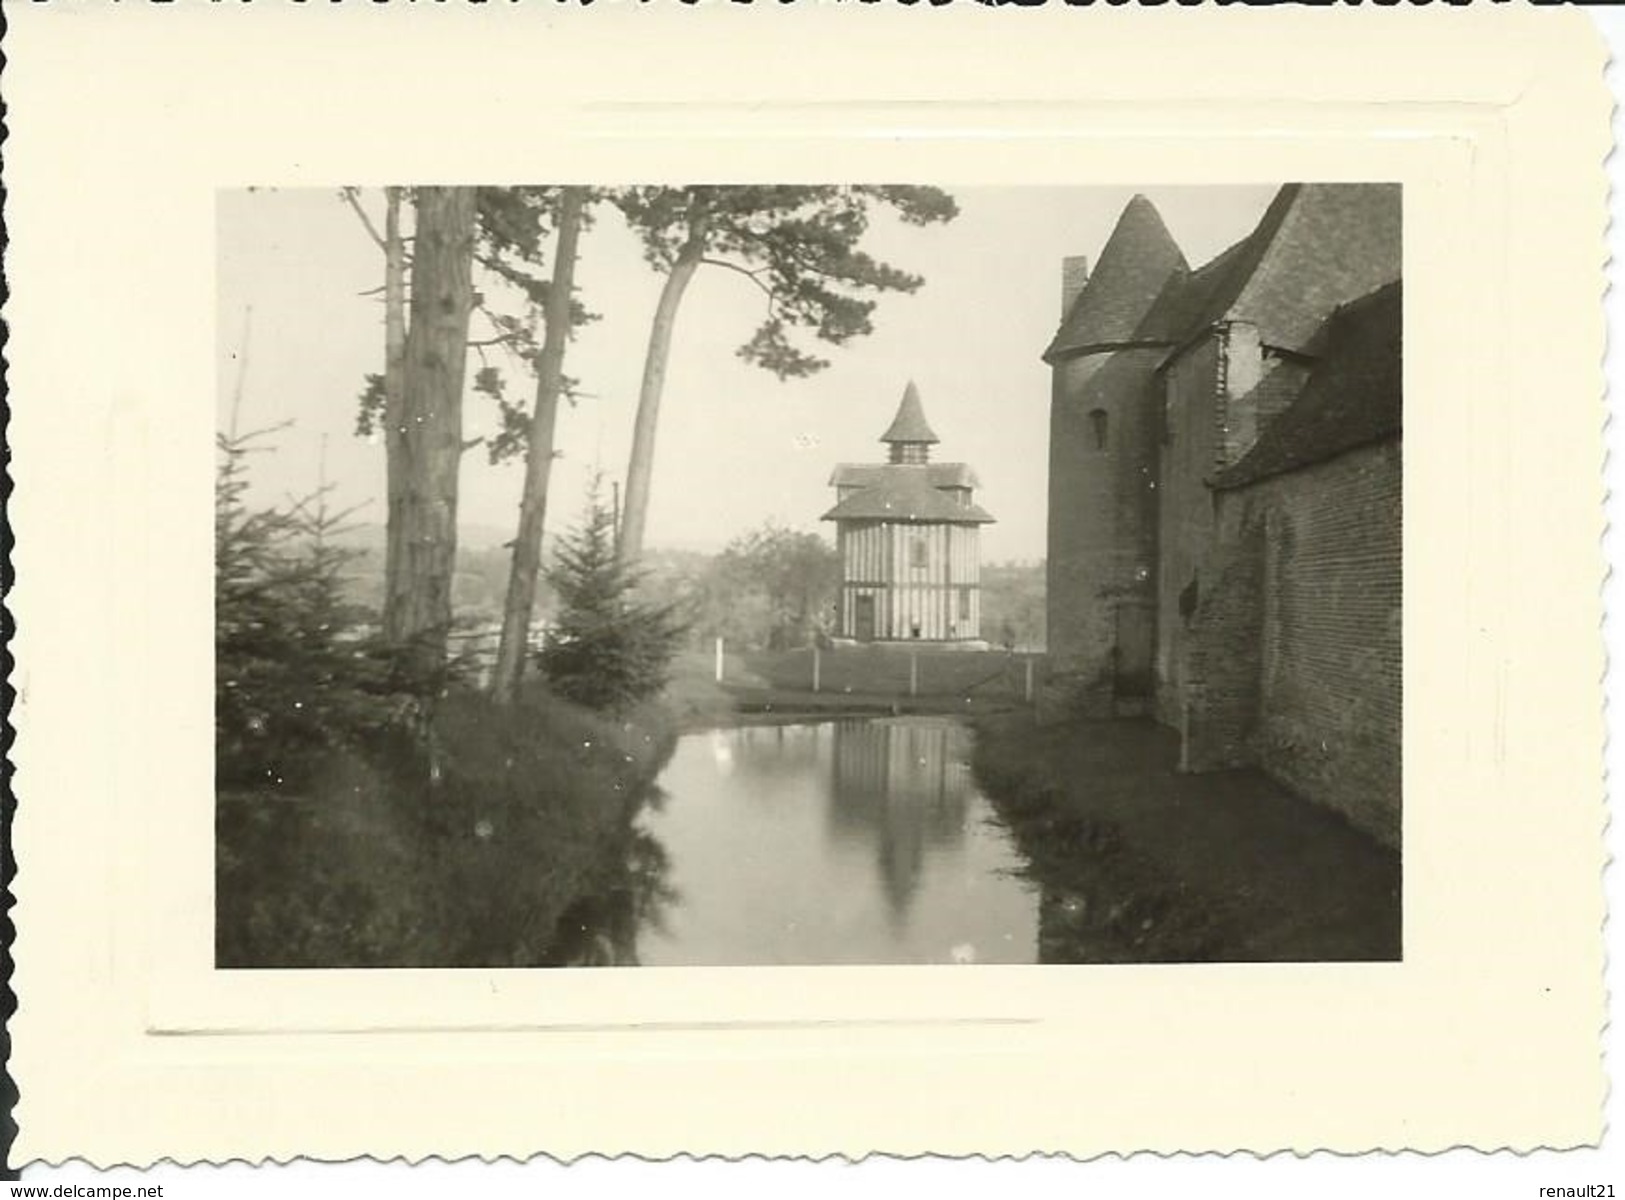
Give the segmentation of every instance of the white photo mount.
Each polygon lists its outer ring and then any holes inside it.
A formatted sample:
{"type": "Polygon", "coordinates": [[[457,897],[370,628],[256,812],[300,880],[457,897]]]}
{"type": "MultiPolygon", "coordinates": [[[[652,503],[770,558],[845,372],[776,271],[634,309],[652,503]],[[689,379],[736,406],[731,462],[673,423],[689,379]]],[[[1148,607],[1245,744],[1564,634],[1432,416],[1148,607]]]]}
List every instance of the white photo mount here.
{"type": "Polygon", "coordinates": [[[1601,42],[1570,10],[1038,12],[694,8],[517,9],[497,27],[483,10],[222,10],[184,5],[158,10],[22,8],[10,13],[8,186],[16,664],[18,1162],[80,1157],[96,1164],[440,1155],[1066,1153],[1571,1147],[1596,1141],[1602,1125],[1601,305],[1608,109],[1601,42]],[[1405,955],[1402,963],[1160,967],[744,968],[611,972],[216,972],[212,966],[211,482],[215,191],[254,184],[696,180],[907,180],[967,184],[1386,180],[1405,186],[1405,955]]]}

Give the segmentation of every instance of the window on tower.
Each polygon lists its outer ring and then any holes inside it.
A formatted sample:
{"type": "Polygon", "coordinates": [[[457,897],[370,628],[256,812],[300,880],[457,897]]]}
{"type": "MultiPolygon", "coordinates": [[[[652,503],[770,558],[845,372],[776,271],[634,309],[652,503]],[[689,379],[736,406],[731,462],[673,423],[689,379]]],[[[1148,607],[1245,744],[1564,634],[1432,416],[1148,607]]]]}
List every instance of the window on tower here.
{"type": "Polygon", "coordinates": [[[928,462],[928,447],[922,443],[901,443],[893,446],[891,462],[912,465],[924,464],[928,462]]]}
{"type": "Polygon", "coordinates": [[[1105,409],[1096,408],[1089,413],[1089,420],[1095,450],[1103,450],[1107,448],[1109,418],[1105,409]]]}
{"type": "Polygon", "coordinates": [[[910,567],[918,569],[929,567],[929,547],[927,537],[923,534],[915,534],[910,541],[910,567]]]}

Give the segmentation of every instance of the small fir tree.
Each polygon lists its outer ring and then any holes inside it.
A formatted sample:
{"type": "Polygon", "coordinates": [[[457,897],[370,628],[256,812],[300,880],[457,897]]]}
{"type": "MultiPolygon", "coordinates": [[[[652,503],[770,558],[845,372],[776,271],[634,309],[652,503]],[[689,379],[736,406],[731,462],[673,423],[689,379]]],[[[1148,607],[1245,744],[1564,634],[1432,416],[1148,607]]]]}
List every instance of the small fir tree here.
{"type": "Polygon", "coordinates": [[[603,503],[599,479],[593,480],[582,524],[564,536],[546,576],[560,600],[560,610],[539,654],[539,662],[552,691],[572,701],[597,710],[622,710],[654,695],[666,685],[671,664],[685,631],[673,607],[642,603],[634,596],[640,574],[617,555],[614,513],[603,503]]]}
{"type": "Polygon", "coordinates": [[[409,723],[444,682],[440,675],[415,676],[366,629],[363,614],[345,600],[342,575],[356,554],[332,544],[347,514],[327,510],[324,489],[285,508],[252,509],[246,501],[248,456],[270,432],[219,436],[215,499],[215,616],[217,781],[230,786],[301,787],[330,751],[358,748],[409,723]]]}

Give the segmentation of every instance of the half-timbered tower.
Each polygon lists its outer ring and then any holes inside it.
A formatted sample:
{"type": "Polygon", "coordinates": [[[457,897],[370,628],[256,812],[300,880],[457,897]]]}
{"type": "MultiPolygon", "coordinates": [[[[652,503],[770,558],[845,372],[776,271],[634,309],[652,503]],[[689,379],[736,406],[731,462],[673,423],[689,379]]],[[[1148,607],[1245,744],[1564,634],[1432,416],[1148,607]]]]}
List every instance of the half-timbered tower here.
{"type": "Polygon", "coordinates": [[[930,448],[939,441],[927,422],[916,387],[909,382],[895,418],[880,440],[890,447],[886,464],[840,464],[831,477],[838,503],[822,519],[835,521],[843,574],[837,617],[837,639],[864,643],[927,642],[960,646],[981,645],[978,526],[994,519],[974,502],[975,474],[966,463],[931,463],[930,448]]]}

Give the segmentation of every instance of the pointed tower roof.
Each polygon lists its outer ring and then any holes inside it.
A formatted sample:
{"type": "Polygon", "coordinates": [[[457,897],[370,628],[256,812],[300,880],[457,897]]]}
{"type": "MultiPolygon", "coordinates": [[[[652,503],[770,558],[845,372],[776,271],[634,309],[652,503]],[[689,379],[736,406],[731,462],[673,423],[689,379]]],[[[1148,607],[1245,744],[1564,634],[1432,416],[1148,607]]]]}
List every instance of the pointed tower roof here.
{"type": "Polygon", "coordinates": [[[927,423],[916,384],[911,380],[907,385],[898,410],[891,424],[879,440],[889,443],[936,443],[940,441],[927,423]]]}
{"type": "Polygon", "coordinates": [[[1127,204],[1101,253],[1097,267],[1072,306],[1043,358],[1049,362],[1092,347],[1116,345],[1136,341],[1136,331],[1173,276],[1188,272],[1188,264],[1153,204],[1143,195],[1137,194],[1127,204]]]}

